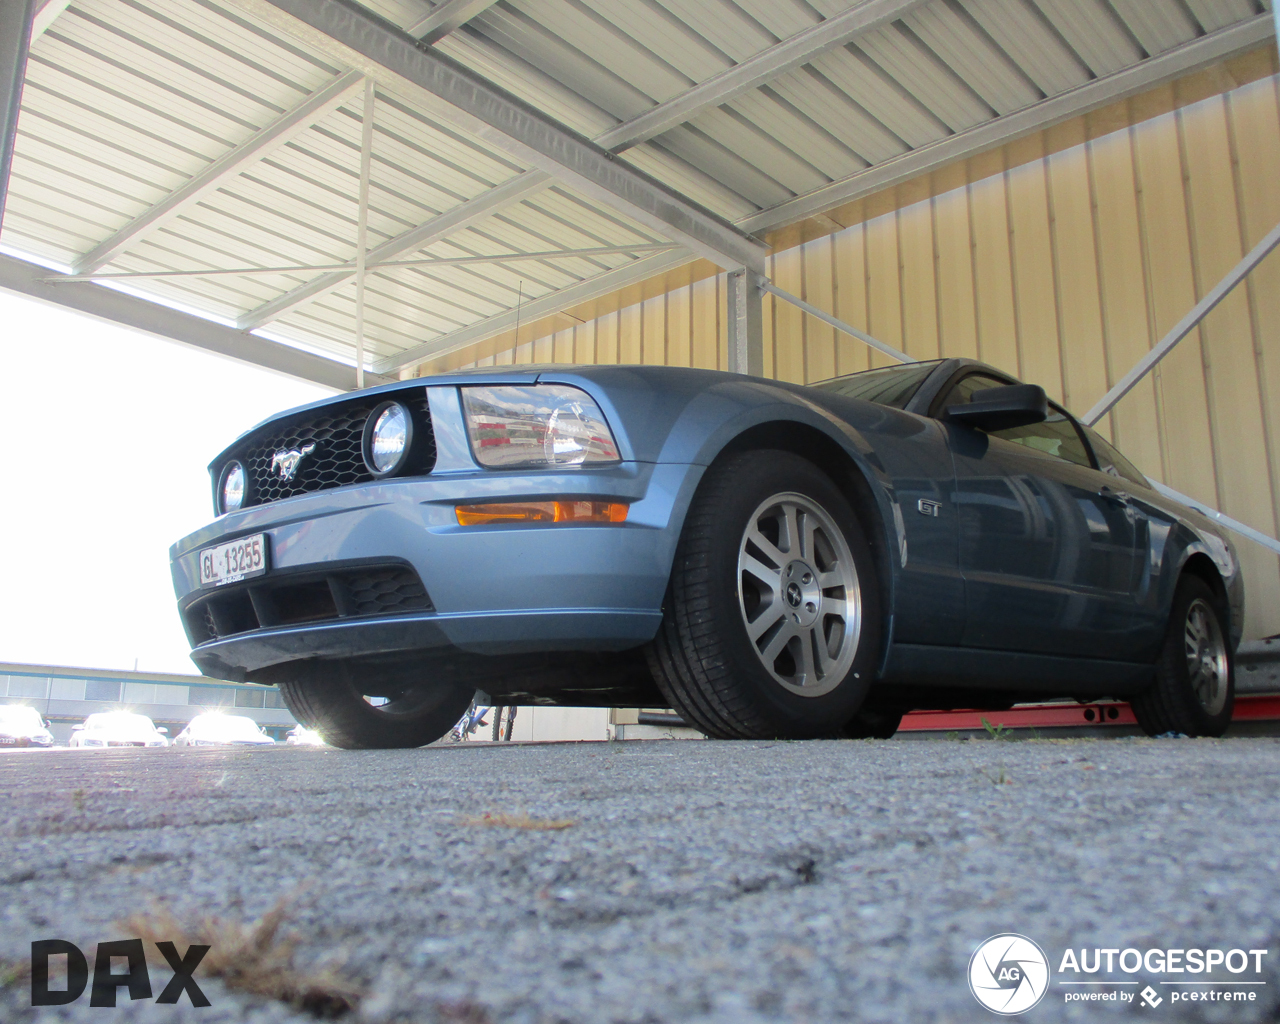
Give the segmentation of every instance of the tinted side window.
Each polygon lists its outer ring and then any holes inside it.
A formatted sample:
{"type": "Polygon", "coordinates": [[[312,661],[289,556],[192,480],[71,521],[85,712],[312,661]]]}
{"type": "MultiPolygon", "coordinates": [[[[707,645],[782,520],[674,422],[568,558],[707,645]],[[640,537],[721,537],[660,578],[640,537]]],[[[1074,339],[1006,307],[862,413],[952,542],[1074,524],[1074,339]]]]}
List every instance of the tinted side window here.
{"type": "MultiPolygon", "coordinates": [[[[1051,403],[1049,419],[1041,423],[992,432],[991,436],[1024,446],[1037,452],[1086,467],[1092,467],[1092,461],[1078,432],[1072,422],[1061,409],[1051,403]]],[[[970,401],[974,392],[994,387],[1006,386],[1008,382],[975,373],[956,383],[943,403],[943,407],[966,404],[970,401]]]]}
{"type": "Polygon", "coordinates": [[[1140,471],[1093,429],[1085,427],[1085,431],[1102,471],[1113,474],[1145,487],[1150,487],[1150,483],[1140,471]]]}

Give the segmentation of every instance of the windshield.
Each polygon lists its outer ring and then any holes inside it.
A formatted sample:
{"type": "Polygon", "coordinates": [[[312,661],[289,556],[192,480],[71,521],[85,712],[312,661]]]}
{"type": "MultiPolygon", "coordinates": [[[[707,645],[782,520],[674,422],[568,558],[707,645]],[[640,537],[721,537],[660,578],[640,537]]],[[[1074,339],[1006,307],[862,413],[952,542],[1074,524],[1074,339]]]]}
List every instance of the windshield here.
{"type": "Polygon", "coordinates": [[[103,730],[123,734],[152,734],[156,731],[152,720],[143,715],[130,713],[120,712],[116,713],[101,713],[90,715],[85,721],[85,730],[103,730]]]}
{"type": "Polygon", "coordinates": [[[811,386],[846,396],[900,409],[904,408],[916,391],[941,360],[925,361],[869,370],[817,383],[811,386]]]}
{"type": "Polygon", "coordinates": [[[262,739],[263,735],[257,725],[252,719],[242,716],[229,716],[218,715],[198,718],[192,721],[190,725],[191,732],[202,736],[235,739],[262,739]]]}
{"type": "Polygon", "coordinates": [[[43,728],[43,721],[36,709],[28,706],[10,705],[0,707],[0,726],[11,728],[19,728],[39,730],[43,728]]]}

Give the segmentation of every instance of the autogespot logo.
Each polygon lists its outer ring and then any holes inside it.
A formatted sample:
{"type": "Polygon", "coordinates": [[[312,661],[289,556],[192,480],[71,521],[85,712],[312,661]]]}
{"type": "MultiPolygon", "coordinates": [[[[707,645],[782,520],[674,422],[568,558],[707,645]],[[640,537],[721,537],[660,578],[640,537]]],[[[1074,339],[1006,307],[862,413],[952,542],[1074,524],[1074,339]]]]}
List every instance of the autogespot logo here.
{"type": "Polygon", "coordinates": [[[1002,933],[987,939],[975,951],[970,960],[968,976],[972,994],[985,1008],[999,1014],[1010,1015],[1023,1013],[1038,1004],[1048,989],[1050,972],[1046,955],[1034,941],[1017,933],[1002,933]]]}

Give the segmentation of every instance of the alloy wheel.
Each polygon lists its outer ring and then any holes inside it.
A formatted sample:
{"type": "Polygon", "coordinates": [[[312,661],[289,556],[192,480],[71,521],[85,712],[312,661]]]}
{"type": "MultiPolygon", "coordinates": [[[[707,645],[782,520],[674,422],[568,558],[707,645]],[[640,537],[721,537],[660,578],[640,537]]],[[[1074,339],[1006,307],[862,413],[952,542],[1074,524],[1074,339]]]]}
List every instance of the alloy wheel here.
{"type": "Polygon", "coordinates": [[[807,697],[820,697],[835,688],[850,670],[858,647],[862,615],[860,583],[848,541],[830,514],[816,502],[800,493],[784,492],[764,500],[750,517],[740,542],[738,564],[738,600],[749,640],[763,667],[788,691],[807,697]]]}
{"type": "Polygon", "coordinates": [[[1193,692],[1206,712],[1214,716],[1222,711],[1226,701],[1229,666],[1226,645],[1217,617],[1205,600],[1196,597],[1188,607],[1184,631],[1185,652],[1188,675],[1193,692]]]}

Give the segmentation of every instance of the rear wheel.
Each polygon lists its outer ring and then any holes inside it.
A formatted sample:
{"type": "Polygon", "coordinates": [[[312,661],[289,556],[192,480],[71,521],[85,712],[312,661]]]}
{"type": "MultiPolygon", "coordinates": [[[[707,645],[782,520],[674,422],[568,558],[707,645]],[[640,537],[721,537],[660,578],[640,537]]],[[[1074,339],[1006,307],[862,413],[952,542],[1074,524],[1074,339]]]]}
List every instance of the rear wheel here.
{"type": "Polygon", "coordinates": [[[391,685],[366,678],[359,668],[340,661],[309,665],[305,674],[279,681],[282,700],[300,723],[321,733],[327,744],[349,749],[407,748],[426,745],[444,736],[469,707],[475,688],[452,681],[427,680],[391,685]]]}
{"type": "Polygon", "coordinates": [[[1230,723],[1234,705],[1234,659],[1228,640],[1228,614],[1222,601],[1201,578],[1184,575],[1177,588],[1153,686],[1130,702],[1136,718],[1148,736],[1173,732],[1193,736],[1222,736],[1230,723]]]}
{"type": "Polygon", "coordinates": [[[706,734],[722,738],[800,738],[839,735],[861,705],[871,681],[879,645],[879,601],[869,546],[848,502],[825,474],[807,460],[778,450],[742,453],[710,468],[689,511],[675,559],[661,629],[647,651],[656,682],[671,706],[706,734]]]}

